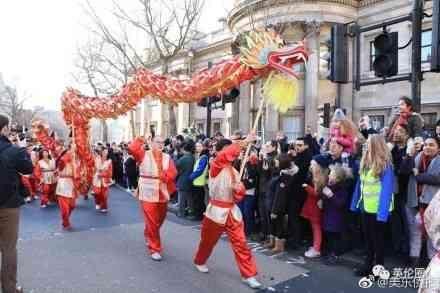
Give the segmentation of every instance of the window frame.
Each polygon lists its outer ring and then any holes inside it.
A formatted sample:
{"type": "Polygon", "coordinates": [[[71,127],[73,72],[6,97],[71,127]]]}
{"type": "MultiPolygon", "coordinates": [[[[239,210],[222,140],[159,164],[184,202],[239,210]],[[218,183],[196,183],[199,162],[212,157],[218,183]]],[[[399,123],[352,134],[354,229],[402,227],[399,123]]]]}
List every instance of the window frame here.
{"type": "MultiPolygon", "coordinates": [[[[423,30],[422,29],[422,33],[421,40],[422,38],[421,47],[421,52],[422,52],[424,48],[431,48],[432,46],[432,36],[431,38],[431,42],[428,44],[423,45],[423,35],[424,33],[428,33],[432,35],[432,28],[428,28],[423,30]]],[[[422,57],[422,53],[421,55],[421,62],[424,63],[428,63],[430,62],[430,58],[429,57],[431,57],[429,54],[428,57],[426,60],[423,60],[422,57]]]]}
{"type": "Polygon", "coordinates": [[[370,71],[374,71],[373,65],[376,54],[374,44],[374,39],[369,42],[369,65],[370,71]]]}

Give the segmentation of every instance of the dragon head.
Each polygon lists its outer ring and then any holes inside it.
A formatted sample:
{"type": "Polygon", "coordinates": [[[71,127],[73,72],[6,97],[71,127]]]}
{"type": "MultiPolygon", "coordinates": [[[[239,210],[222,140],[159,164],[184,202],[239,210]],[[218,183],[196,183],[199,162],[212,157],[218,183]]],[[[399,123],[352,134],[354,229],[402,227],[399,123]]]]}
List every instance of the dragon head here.
{"type": "Polygon", "coordinates": [[[258,29],[246,33],[242,37],[243,42],[240,43],[241,62],[254,69],[262,69],[266,68],[278,71],[294,78],[298,78],[298,74],[294,71],[293,66],[302,63],[306,63],[308,59],[308,53],[305,47],[305,43],[302,41],[292,46],[286,46],[285,42],[274,30],[268,29],[258,29]]]}
{"type": "Polygon", "coordinates": [[[263,91],[265,97],[275,108],[281,112],[285,112],[296,103],[298,95],[298,74],[294,69],[294,65],[308,62],[308,55],[304,41],[299,42],[291,46],[287,46],[278,33],[271,29],[257,29],[246,33],[241,36],[240,49],[240,62],[252,68],[258,70],[267,70],[269,74],[264,84],[263,91]]]}

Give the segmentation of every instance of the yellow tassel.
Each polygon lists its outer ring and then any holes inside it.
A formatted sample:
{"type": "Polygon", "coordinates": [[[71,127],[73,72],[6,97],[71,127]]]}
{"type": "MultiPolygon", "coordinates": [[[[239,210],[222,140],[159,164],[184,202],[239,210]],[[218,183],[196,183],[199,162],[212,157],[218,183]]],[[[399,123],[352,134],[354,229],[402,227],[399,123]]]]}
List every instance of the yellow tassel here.
{"type": "Polygon", "coordinates": [[[275,109],[282,113],[288,112],[286,111],[296,105],[298,98],[298,84],[296,79],[288,77],[282,74],[271,74],[267,79],[264,85],[263,89],[263,93],[268,103],[272,104],[275,109]]]}

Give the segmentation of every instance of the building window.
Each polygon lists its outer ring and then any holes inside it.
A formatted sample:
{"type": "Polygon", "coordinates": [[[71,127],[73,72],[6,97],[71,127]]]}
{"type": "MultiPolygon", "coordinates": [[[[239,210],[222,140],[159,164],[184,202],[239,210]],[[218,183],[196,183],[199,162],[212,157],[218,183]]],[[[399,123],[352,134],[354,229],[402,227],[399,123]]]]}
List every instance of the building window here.
{"type": "Polygon", "coordinates": [[[369,57],[370,63],[370,71],[371,71],[375,70],[373,68],[373,63],[376,56],[376,51],[374,45],[374,40],[372,41],[370,41],[369,57]]]}
{"type": "Polygon", "coordinates": [[[429,30],[424,30],[422,33],[421,53],[421,61],[427,63],[425,62],[430,62],[431,58],[432,35],[432,29],[427,29],[429,30]]]}
{"type": "Polygon", "coordinates": [[[437,113],[422,113],[422,117],[424,121],[424,126],[426,130],[434,131],[436,127],[437,117],[437,113]]]}
{"type": "Polygon", "coordinates": [[[203,122],[199,122],[196,124],[196,128],[199,132],[203,133],[204,131],[204,124],[203,122]]]}
{"type": "Polygon", "coordinates": [[[302,135],[303,123],[304,122],[302,118],[301,117],[285,116],[281,118],[281,128],[284,133],[288,138],[290,140],[296,139],[298,137],[302,135]]]}
{"type": "Polygon", "coordinates": [[[369,115],[371,127],[374,129],[378,131],[384,127],[385,121],[385,116],[383,115],[369,115]]]}
{"type": "Polygon", "coordinates": [[[220,132],[221,130],[221,122],[213,122],[213,133],[220,132]]]}

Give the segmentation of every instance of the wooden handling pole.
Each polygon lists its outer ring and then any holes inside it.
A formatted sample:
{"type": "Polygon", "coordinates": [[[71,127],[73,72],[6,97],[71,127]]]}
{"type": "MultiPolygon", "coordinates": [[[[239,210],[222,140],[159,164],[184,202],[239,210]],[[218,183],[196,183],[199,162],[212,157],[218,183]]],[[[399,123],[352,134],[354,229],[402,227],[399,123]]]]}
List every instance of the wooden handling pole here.
{"type": "MultiPolygon", "coordinates": [[[[265,101],[263,97],[262,96],[260,103],[259,108],[252,127],[251,133],[256,133],[257,127],[263,111],[265,101]]],[[[249,143],[246,150],[245,155],[241,163],[240,173],[240,177],[238,178],[242,178],[244,171],[245,166],[249,158],[249,156],[251,148],[251,144],[249,143]]]]}

